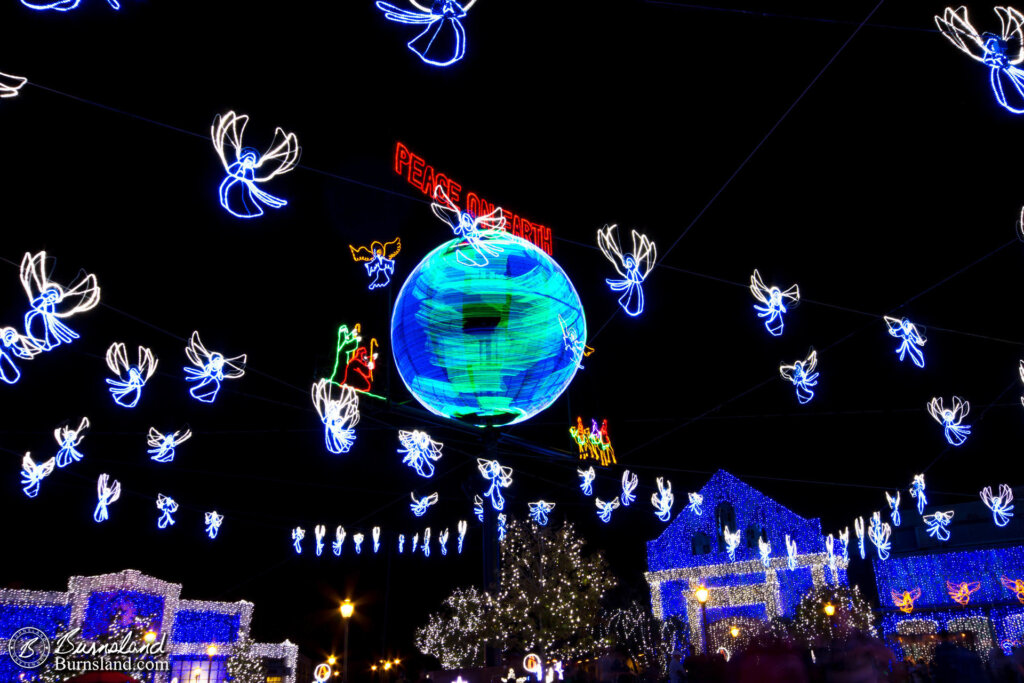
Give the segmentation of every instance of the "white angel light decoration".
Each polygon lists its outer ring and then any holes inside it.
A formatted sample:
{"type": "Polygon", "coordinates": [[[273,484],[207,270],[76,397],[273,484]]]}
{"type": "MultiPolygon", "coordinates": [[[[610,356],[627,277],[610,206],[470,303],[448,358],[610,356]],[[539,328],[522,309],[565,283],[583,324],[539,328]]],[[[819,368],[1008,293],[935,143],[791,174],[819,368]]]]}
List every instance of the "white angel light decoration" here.
{"type": "Polygon", "coordinates": [[[510,244],[513,238],[505,231],[506,221],[500,207],[485,215],[474,217],[467,212],[461,211],[449,197],[441,185],[437,185],[434,190],[434,201],[431,206],[433,214],[451,228],[456,237],[460,237],[463,241],[457,248],[455,256],[458,263],[467,267],[486,267],[490,259],[503,252],[501,246],[510,244]]]}
{"type": "Polygon", "coordinates": [[[891,535],[891,528],[889,524],[881,521],[880,512],[875,512],[871,519],[869,531],[869,537],[871,541],[875,546],[880,560],[888,560],[891,548],[891,541],[889,540],[891,535]]]}
{"type": "Polygon", "coordinates": [[[315,554],[317,557],[321,556],[325,546],[324,539],[326,532],[326,527],[322,524],[314,526],[315,550],[315,554]]]}
{"type": "Polygon", "coordinates": [[[274,140],[266,152],[262,154],[252,147],[243,147],[242,140],[249,117],[230,111],[223,115],[217,115],[211,127],[211,140],[227,174],[219,188],[219,199],[223,208],[238,218],[255,218],[263,215],[263,205],[276,209],[284,207],[288,201],[261,190],[256,186],[292,170],[297,165],[301,151],[294,133],[286,133],[279,127],[275,128],[274,140]],[[232,148],[230,155],[225,151],[226,145],[232,148]]]}
{"type": "Polygon", "coordinates": [[[661,522],[668,522],[670,518],[672,506],[674,502],[674,496],[671,490],[671,482],[660,477],[657,477],[656,482],[659,492],[652,494],[651,503],[655,509],[655,514],[661,522]]]}
{"type": "Polygon", "coordinates": [[[77,279],[74,284],[66,289],[51,281],[49,277],[46,252],[42,251],[35,254],[25,253],[20,266],[20,279],[30,302],[30,309],[24,317],[24,333],[41,351],[49,351],[63,343],[70,343],[80,336],[61,321],[76,314],[90,310],[100,302],[100,290],[95,275],[87,274],[77,279]]]}
{"type": "Polygon", "coordinates": [[[999,495],[994,497],[991,487],[986,487],[980,491],[980,496],[984,504],[992,511],[995,524],[999,527],[1005,527],[1013,516],[1014,505],[1011,504],[1014,498],[1012,490],[1008,485],[1004,484],[999,486],[999,495]]]}
{"type": "Polygon", "coordinates": [[[962,422],[969,413],[970,404],[959,397],[952,396],[952,408],[945,408],[942,397],[933,398],[927,405],[929,413],[934,420],[943,426],[945,438],[950,445],[959,446],[966,441],[971,432],[971,426],[962,422]]]}
{"type": "Polygon", "coordinates": [[[866,559],[865,542],[865,529],[863,517],[859,517],[854,520],[854,526],[858,544],[859,555],[862,560],[866,559]]]}
{"type": "Polygon", "coordinates": [[[332,550],[335,556],[341,556],[344,543],[346,536],[346,532],[343,526],[337,526],[336,529],[335,540],[332,544],[332,550]]]}
{"type": "Polygon", "coordinates": [[[755,269],[750,279],[750,291],[753,297],[762,304],[753,306],[759,318],[763,318],[765,327],[770,334],[777,337],[783,334],[784,326],[784,314],[788,312],[787,301],[790,307],[795,307],[799,302],[800,296],[799,287],[795,284],[785,290],[781,290],[775,286],[766,286],[758,270],[755,269]]]}
{"type": "Polygon", "coordinates": [[[815,394],[813,387],[817,386],[819,373],[816,372],[817,360],[816,351],[812,348],[804,361],[796,361],[790,365],[782,364],[779,369],[781,377],[794,385],[797,398],[800,404],[805,404],[812,400],[815,394]]]}
{"type": "Polygon", "coordinates": [[[182,430],[164,434],[151,427],[147,437],[147,443],[150,447],[147,451],[153,461],[160,463],[168,463],[174,460],[177,446],[190,439],[192,434],[187,426],[182,430]]]}
{"type": "Polygon", "coordinates": [[[688,495],[689,503],[687,506],[688,509],[698,516],[702,516],[702,511],[703,495],[695,492],[690,492],[688,495]]]}
{"type": "Polygon", "coordinates": [[[398,534],[398,554],[404,554],[405,538],[405,534],[398,534]]]}
{"type": "Polygon", "coordinates": [[[199,369],[184,367],[186,381],[196,383],[189,390],[190,395],[197,400],[206,403],[214,402],[219,392],[222,380],[240,378],[245,374],[246,354],[227,358],[222,353],[208,351],[201,342],[198,331],[194,331],[185,350],[188,360],[199,369]]]}
{"type": "Polygon", "coordinates": [[[591,466],[586,470],[578,469],[577,472],[580,479],[580,487],[584,495],[589,496],[593,495],[593,483],[596,477],[596,472],[593,466],[591,466]]]}
{"type": "Polygon", "coordinates": [[[161,513],[157,524],[159,529],[164,529],[175,524],[176,520],[173,518],[173,514],[178,510],[179,504],[172,498],[162,494],[158,494],[156,506],[161,513]]]}
{"type": "Polygon", "coordinates": [[[410,505],[410,509],[416,517],[422,517],[427,511],[427,509],[437,503],[439,498],[438,493],[434,493],[426,496],[420,499],[417,499],[414,492],[410,492],[410,496],[413,502],[410,505]]]}
{"type": "Polygon", "coordinates": [[[954,511],[937,511],[930,515],[925,515],[923,518],[927,527],[927,533],[934,538],[944,542],[949,540],[950,536],[949,527],[954,516],[954,511]]]}
{"type": "Polygon", "coordinates": [[[98,501],[94,511],[94,521],[100,523],[109,519],[109,515],[108,506],[120,498],[121,490],[120,482],[116,480],[110,483],[108,474],[104,473],[99,476],[97,483],[97,491],[98,501]]]}
{"type": "Polygon", "coordinates": [[[208,536],[211,540],[215,540],[217,537],[222,524],[224,520],[224,515],[219,514],[215,509],[214,511],[206,512],[204,516],[204,520],[206,528],[205,531],[208,536]]]}
{"type": "Polygon", "coordinates": [[[924,368],[925,362],[922,348],[926,343],[926,339],[916,326],[906,318],[901,319],[885,316],[884,319],[890,335],[902,341],[895,351],[898,355],[901,363],[908,354],[912,362],[919,368],[924,368]]]}
{"type": "Polygon", "coordinates": [[[940,31],[950,42],[967,55],[990,68],[989,78],[991,87],[999,104],[1014,114],[1024,114],[1024,72],[1017,65],[1024,61],[1024,34],[1022,30],[1024,15],[1012,7],[994,7],[1002,27],[999,35],[988,33],[979,34],[968,19],[966,7],[962,6],[955,10],[947,7],[942,17],[935,15],[935,21],[940,31]]]}
{"type": "Polygon", "coordinates": [[[155,372],[158,362],[149,348],[138,346],[138,362],[134,365],[129,364],[125,344],[116,341],[108,349],[106,355],[106,362],[111,371],[115,374],[116,379],[105,379],[106,383],[110,385],[109,390],[115,402],[122,407],[134,408],[140,400],[142,389],[155,372]]]}
{"type": "Polygon", "coordinates": [[[2,327],[0,331],[0,380],[12,386],[20,380],[21,373],[14,359],[30,360],[43,351],[34,344],[30,338],[22,335],[13,327],[2,327]]]}
{"type": "Polygon", "coordinates": [[[375,526],[372,530],[373,551],[375,554],[379,552],[380,544],[381,530],[381,526],[375,526]]]}
{"type": "Polygon", "coordinates": [[[443,556],[447,556],[447,544],[449,537],[449,529],[445,528],[439,535],[438,539],[441,552],[443,556]]]}
{"type": "Polygon", "coordinates": [[[430,557],[430,545],[431,531],[430,527],[426,527],[424,531],[423,537],[422,550],[425,557],[430,557]]]}
{"type": "Polygon", "coordinates": [[[355,428],[360,418],[358,392],[349,385],[338,385],[326,379],[322,379],[312,386],[312,400],[323,425],[326,449],[331,453],[338,454],[348,453],[356,438],[355,428]],[[339,392],[338,397],[333,396],[335,391],[339,392]]]}
{"type": "Polygon", "coordinates": [[[901,495],[899,491],[895,492],[894,496],[889,494],[887,490],[885,494],[888,504],[891,510],[891,518],[894,526],[899,527],[901,523],[901,516],[899,508],[901,495]]]}
{"type": "Polygon", "coordinates": [[[361,547],[365,537],[362,533],[357,533],[352,536],[355,548],[357,554],[361,554],[361,547]]]}
{"type": "Polygon", "coordinates": [[[415,0],[409,0],[418,11],[405,10],[382,0],[377,0],[376,7],[382,11],[387,20],[408,25],[424,25],[424,29],[407,43],[407,47],[425,63],[432,66],[445,67],[455,63],[465,56],[466,34],[461,21],[477,0],[470,0],[463,5],[456,0],[434,0],[426,5],[422,5],[415,0]]]}
{"type": "Polygon", "coordinates": [[[536,523],[541,526],[546,526],[549,521],[549,515],[554,508],[556,504],[552,502],[548,502],[543,500],[528,503],[529,511],[529,517],[536,523]]]}
{"type": "Polygon", "coordinates": [[[80,461],[84,456],[77,448],[83,439],[90,426],[89,418],[84,416],[75,430],[66,425],[54,429],[54,438],[60,447],[56,455],[56,463],[59,468],[63,468],[74,462],[80,461]]]}
{"type": "Polygon", "coordinates": [[[511,467],[503,466],[496,460],[487,460],[478,458],[478,469],[483,477],[492,483],[483,496],[490,498],[494,511],[501,511],[504,507],[504,499],[501,493],[501,488],[508,488],[513,482],[513,471],[511,467]]]}
{"type": "Polygon", "coordinates": [[[603,501],[599,498],[595,498],[595,504],[598,511],[598,515],[602,522],[606,523],[610,522],[612,513],[614,510],[619,508],[620,504],[619,496],[607,502],[603,501]]]}
{"type": "Polygon", "coordinates": [[[644,306],[643,283],[655,265],[656,257],[656,245],[647,236],[632,230],[632,251],[626,254],[622,253],[616,232],[617,226],[613,224],[597,231],[598,245],[605,257],[611,262],[622,279],[605,279],[607,283],[613,291],[622,292],[619,298],[619,304],[630,317],[637,317],[643,312],[644,306]]]}
{"type": "Polygon", "coordinates": [[[302,554],[302,548],[301,543],[305,536],[305,529],[301,527],[295,527],[290,534],[293,542],[293,546],[297,554],[302,554]]]}
{"type": "Polygon", "coordinates": [[[419,476],[426,478],[432,477],[435,471],[434,463],[442,457],[443,443],[432,440],[426,432],[418,430],[410,431],[400,430],[397,435],[403,448],[397,450],[399,454],[405,454],[401,462],[414,468],[419,476]]]}
{"type": "Polygon", "coordinates": [[[15,97],[20,94],[20,90],[27,82],[27,78],[4,73],[0,72],[0,99],[11,98],[15,97]]]}
{"type": "Polygon", "coordinates": [[[460,520],[457,525],[458,533],[457,546],[459,555],[462,553],[465,536],[468,530],[468,523],[464,520],[460,520]]]}
{"type": "Polygon", "coordinates": [[[622,485],[622,491],[620,496],[622,506],[629,506],[636,498],[634,492],[638,485],[638,475],[631,474],[628,469],[623,472],[621,481],[622,485]]]}
{"type": "Polygon", "coordinates": [[[741,533],[738,529],[734,532],[730,532],[728,526],[725,526],[723,530],[723,536],[728,556],[731,562],[736,560],[736,550],[740,544],[741,538],[741,533]]]}
{"type": "Polygon", "coordinates": [[[478,521],[483,522],[484,511],[483,500],[479,495],[474,495],[474,501],[473,505],[474,515],[477,517],[478,521]]]}
{"type": "Polygon", "coordinates": [[[25,495],[30,498],[36,497],[39,492],[41,481],[52,473],[56,465],[56,459],[52,457],[47,461],[37,464],[32,458],[30,452],[26,452],[22,460],[21,481],[22,489],[25,495]]]}
{"type": "Polygon", "coordinates": [[[916,499],[916,506],[919,515],[922,514],[927,504],[926,489],[924,474],[915,475],[909,490],[912,497],[916,499]]]}
{"type": "Polygon", "coordinates": [[[790,570],[796,570],[797,544],[795,540],[792,540],[788,534],[785,537],[785,542],[787,550],[787,565],[790,570]]]}
{"type": "Polygon", "coordinates": [[[771,562],[770,557],[772,548],[769,540],[759,537],[758,542],[760,559],[762,564],[766,569],[770,567],[771,562]]]}
{"type": "Polygon", "coordinates": [[[841,543],[841,549],[842,559],[844,564],[849,563],[850,558],[849,555],[849,527],[845,527],[839,534],[839,539],[841,543]]]}

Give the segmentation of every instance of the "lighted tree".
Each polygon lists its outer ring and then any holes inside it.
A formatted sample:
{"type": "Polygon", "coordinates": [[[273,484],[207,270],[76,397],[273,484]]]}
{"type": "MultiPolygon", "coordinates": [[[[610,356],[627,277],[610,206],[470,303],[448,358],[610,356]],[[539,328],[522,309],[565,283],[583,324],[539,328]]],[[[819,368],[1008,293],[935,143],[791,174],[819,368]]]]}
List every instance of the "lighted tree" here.
{"type": "Polygon", "coordinates": [[[239,636],[232,648],[232,653],[227,659],[226,664],[228,680],[234,683],[264,683],[265,679],[262,657],[255,651],[253,641],[240,631],[239,636]]]}
{"type": "Polygon", "coordinates": [[[436,657],[445,669],[467,668],[485,665],[485,643],[490,631],[490,595],[473,587],[456,589],[442,604],[442,609],[438,612],[431,614],[426,625],[418,629],[415,634],[415,644],[422,653],[436,657]]]}
{"type": "Polygon", "coordinates": [[[796,609],[792,623],[792,635],[800,642],[809,645],[818,645],[827,643],[833,640],[844,640],[855,632],[875,635],[873,611],[870,606],[860,593],[857,585],[852,588],[840,586],[823,586],[811,590],[803,596],[796,609]],[[827,605],[834,607],[834,612],[830,617],[825,610],[827,605]]]}
{"type": "Polygon", "coordinates": [[[602,621],[599,634],[606,645],[615,647],[628,656],[642,670],[648,670],[660,677],[668,674],[668,663],[672,652],[680,648],[681,639],[685,625],[681,618],[675,615],[670,616],[663,622],[654,617],[648,603],[634,601],[627,606],[609,611],[602,621]]]}

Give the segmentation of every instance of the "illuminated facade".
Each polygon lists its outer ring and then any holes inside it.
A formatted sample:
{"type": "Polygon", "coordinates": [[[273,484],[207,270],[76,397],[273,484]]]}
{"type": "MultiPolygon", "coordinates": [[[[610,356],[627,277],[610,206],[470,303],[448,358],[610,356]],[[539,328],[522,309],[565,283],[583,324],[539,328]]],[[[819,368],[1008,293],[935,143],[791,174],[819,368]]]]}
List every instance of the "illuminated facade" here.
{"type": "MultiPolygon", "coordinates": [[[[226,661],[240,635],[248,635],[254,605],[246,601],[228,602],[185,600],[180,598],[182,586],[146,576],[135,570],[126,570],[117,573],[86,577],[71,576],[67,592],[0,589],[0,681],[17,681],[24,672],[7,654],[7,641],[20,627],[35,626],[52,638],[65,630],[81,628],[81,638],[93,640],[106,631],[116,617],[147,620],[158,638],[165,636],[171,672],[156,673],[155,683],[168,683],[174,678],[192,683],[223,683],[226,679],[226,661]]],[[[297,646],[286,641],[278,644],[254,644],[263,659],[268,678],[283,683],[296,683],[297,646]]]]}
{"type": "Polygon", "coordinates": [[[718,470],[699,492],[705,514],[697,515],[684,508],[657,539],[647,542],[649,572],[645,574],[651,590],[653,612],[660,620],[672,615],[680,616],[688,625],[688,639],[696,651],[704,651],[700,606],[694,591],[703,584],[708,590],[706,609],[708,639],[713,650],[732,639],[730,629],[781,616],[792,616],[801,597],[812,588],[824,585],[846,585],[846,562],[838,558],[834,570],[829,567],[820,521],[799,516],[723,470],[718,470]],[[731,560],[725,536],[727,528],[741,532],[740,544],[734,548],[735,561],[731,560]],[[794,554],[782,553],[762,559],[761,546],[784,549],[795,544],[794,554]]]}
{"type": "MultiPolygon", "coordinates": [[[[1011,517],[1005,526],[999,526],[983,502],[977,501],[956,505],[943,505],[955,513],[951,526],[954,532],[946,542],[929,534],[927,521],[915,515],[904,515],[904,524],[893,532],[891,557],[887,560],[873,559],[873,565],[881,608],[880,632],[897,654],[904,657],[931,659],[936,645],[945,635],[973,649],[983,658],[987,658],[990,648],[997,646],[1009,655],[1014,648],[1024,645],[1024,600],[1014,589],[1017,580],[1024,579],[1024,522],[1011,517]],[[901,609],[894,597],[906,593],[916,595],[911,610],[901,609]]],[[[928,512],[935,512],[935,506],[928,505],[928,512]]]]}

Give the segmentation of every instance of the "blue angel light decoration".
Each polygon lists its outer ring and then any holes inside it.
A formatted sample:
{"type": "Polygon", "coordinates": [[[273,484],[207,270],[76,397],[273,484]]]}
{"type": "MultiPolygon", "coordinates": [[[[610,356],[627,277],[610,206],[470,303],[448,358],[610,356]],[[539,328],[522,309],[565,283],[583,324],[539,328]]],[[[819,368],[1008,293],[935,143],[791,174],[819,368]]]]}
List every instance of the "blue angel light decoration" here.
{"type": "Polygon", "coordinates": [[[922,474],[915,475],[909,490],[912,497],[916,499],[916,506],[919,515],[923,514],[924,509],[927,504],[927,498],[925,492],[926,486],[923,472],[922,474]]]}
{"type": "Polygon", "coordinates": [[[582,363],[582,359],[593,354],[594,349],[586,345],[584,341],[579,339],[577,330],[573,327],[567,326],[563,317],[559,313],[558,318],[562,334],[564,350],[569,351],[572,355],[576,363],[578,369],[583,369],[582,363]]]}
{"type": "Polygon", "coordinates": [[[862,560],[866,559],[865,542],[865,529],[863,517],[859,517],[854,520],[854,526],[858,544],[859,555],[862,560]]]}
{"type": "Polygon", "coordinates": [[[344,543],[346,536],[346,532],[343,526],[338,525],[336,528],[335,539],[332,544],[332,551],[336,557],[340,557],[342,553],[344,543]]]}
{"type": "Polygon", "coordinates": [[[623,292],[619,299],[619,304],[630,317],[637,317],[643,312],[644,306],[643,283],[655,265],[656,257],[656,245],[644,235],[632,230],[632,251],[623,255],[616,234],[617,226],[612,224],[597,232],[598,245],[604,255],[613,265],[622,279],[605,279],[607,283],[613,291],[623,292]]]}
{"type": "Polygon", "coordinates": [[[534,522],[541,526],[547,526],[549,519],[548,515],[554,508],[556,504],[551,502],[547,502],[543,500],[528,503],[529,509],[529,516],[534,522]]]}
{"type": "Polygon", "coordinates": [[[176,524],[173,515],[178,509],[178,504],[173,498],[159,494],[155,505],[161,514],[157,524],[158,528],[163,529],[176,524]]]}
{"type": "Polygon", "coordinates": [[[772,549],[770,541],[759,536],[758,541],[760,561],[765,568],[770,568],[770,557],[772,549]]]}
{"type": "Polygon", "coordinates": [[[243,377],[247,356],[244,354],[226,359],[222,353],[208,351],[202,343],[198,331],[194,331],[185,350],[188,360],[199,369],[184,367],[186,381],[195,383],[188,392],[194,399],[206,403],[214,402],[219,392],[223,380],[243,377]]]}
{"type": "Polygon", "coordinates": [[[355,428],[360,418],[358,393],[353,387],[346,385],[338,385],[326,379],[322,379],[313,385],[311,390],[313,402],[324,428],[324,437],[327,450],[335,455],[349,452],[356,438],[355,428]],[[338,396],[334,395],[337,390],[338,396]]]}
{"type": "Polygon", "coordinates": [[[731,533],[727,525],[723,528],[723,538],[725,543],[728,556],[731,562],[736,560],[736,550],[740,544],[741,538],[741,533],[739,529],[731,533]]]}
{"type": "Polygon", "coordinates": [[[374,554],[378,553],[380,546],[381,527],[375,526],[372,530],[373,550],[374,554]]]}
{"type": "Polygon", "coordinates": [[[20,90],[27,82],[27,78],[4,73],[0,71],[0,99],[12,98],[18,96],[20,90]]]}
{"type": "Polygon", "coordinates": [[[457,543],[458,553],[461,554],[463,550],[464,539],[469,526],[465,520],[460,520],[457,527],[458,529],[458,536],[457,543]]]}
{"type": "Polygon", "coordinates": [[[612,512],[620,506],[620,501],[617,495],[615,498],[607,502],[603,501],[599,498],[595,498],[595,504],[598,511],[598,516],[602,522],[606,523],[610,522],[612,512]]]}
{"type": "Polygon", "coordinates": [[[943,426],[945,438],[950,445],[959,446],[966,441],[971,432],[971,426],[963,423],[964,418],[968,415],[970,407],[969,402],[961,400],[958,396],[952,396],[952,409],[945,408],[941,397],[933,398],[927,405],[929,413],[935,421],[943,426]]]}
{"type": "Polygon", "coordinates": [[[98,501],[94,511],[94,521],[100,523],[109,519],[109,515],[108,506],[120,499],[121,489],[120,481],[115,480],[110,484],[109,474],[104,473],[99,476],[97,483],[97,493],[98,501]]]}
{"type": "Polygon", "coordinates": [[[918,368],[924,368],[925,362],[922,348],[927,340],[914,324],[906,318],[901,319],[885,316],[884,320],[887,326],[889,335],[902,341],[895,351],[902,363],[908,354],[911,360],[918,368]]]}
{"type": "Polygon", "coordinates": [[[447,224],[456,236],[463,240],[457,248],[456,261],[465,267],[486,267],[489,263],[489,258],[497,257],[503,250],[501,246],[511,243],[511,239],[505,234],[506,222],[500,207],[485,215],[474,217],[467,212],[461,211],[448,196],[441,185],[436,185],[434,192],[434,201],[431,208],[436,217],[447,224]]]}
{"type": "Polygon", "coordinates": [[[280,127],[276,128],[272,145],[263,154],[251,147],[244,147],[242,143],[245,129],[249,119],[248,115],[238,115],[233,111],[216,116],[211,127],[211,140],[227,174],[219,188],[219,201],[223,208],[235,217],[246,219],[264,215],[263,206],[278,209],[288,205],[286,200],[263,191],[257,186],[292,170],[297,165],[301,151],[294,133],[285,133],[280,127]],[[225,150],[228,146],[232,147],[230,153],[225,150]]]}
{"type": "Polygon", "coordinates": [[[217,537],[225,516],[220,514],[215,510],[205,513],[204,518],[205,525],[206,527],[205,532],[211,540],[215,540],[217,537]]]}
{"type": "Polygon", "coordinates": [[[2,327],[0,331],[0,380],[8,384],[12,385],[18,382],[21,376],[20,370],[15,362],[15,358],[26,360],[30,360],[42,351],[29,338],[22,335],[13,327],[2,327]]]}
{"type": "Polygon", "coordinates": [[[315,553],[317,557],[321,556],[325,546],[324,542],[324,538],[326,534],[326,527],[322,524],[314,526],[315,548],[315,553]]]}
{"type": "Polygon", "coordinates": [[[812,348],[804,361],[796,361],[791,365],[781,364],[779,370],[782,378],[794,385],[797,398],[800,404],[806,404],[815,397],[813,387],[817,386],[819,373],[815,371],[817,364],[817,358],[816,351],[812,348]]]}
{"type": "Polygon", "coordinates": [[[832,571],[834,576],[836,576],[838,560],[835,554],[835,538],[833,534],[829,534],[826,540],[827,564],[832,571]]]}
{"type": "Polygon", "coordinates": [[[591,466],[586,470],[579,469],[577,470],[580,480],[580,487],[585,496],[589,496],[593,495],[593,483],[596,477],[595,467],[591,466]]]}
{"type": "Polygon", "coordinates": [[[1017,65],[1024,61],[1024,36],[1022,32],[1023,14],[1011,7],[994,7],[1001,24],[1001,35],[989,33],[979,34],[968,19],[966,7],[962,6],[955,10],[947,7],[942,17],[935,15],[935,22],[941,32],[950,42],[967,55],[989,67],[990,85],[999,104],[1014,114],[1024,114],[1024,72],[1017,65]]]}
{"type": "Polygon", "coordinates": [[[404,551],[405,539],[405,534],[399,534],[398,539],[398,553],[403,555],[404,551]]]}
{"type": "Polygon", "coordinates": [[[365,535],[361,533],[357,533],[352,536],[354,542],[355,550],[357,554],[361,554],[361,548],[362,544],[365,539],[365,535]]]}
{"type": "Polygon", "coordinates": [[[1013,516],[1014,505],[1011,504],[1014,500],[1012,489],[1006,484],[999,485],[999,495],[994,497],[991,487],[986,487],[980,491],[980,496],[984,504],[992,511],[995,524],[999,527],[1005,527],[1013,516]]]}
{"type": "Polygon", "coordinates": [[[660,477],[657,477],[656,481],[658,492],[653,494],[651,500],[652,504],[655,509],[655,514],[661,522],[669,522],[674,499],[671,489],[671,482],[660,477]]]}
{"type": "Polygon", "coordinates": [[[411,553],[416,553],[418,548],[419,538],[419,534],[417,533],[413,535],[411,549],[411,553]]]}
{"type": "Polygon", "coordinates": [[[108,349],[106,355],[106,362],[111,371],[115,374],[116,379],[105,379],[113,399],[118,405],[127,408],[134,408],[140,399],[143,387],[154,373],[158,363],[150,349],[142,346],[138,346],[138,363],[131,366],[128,361],[125,344],[116,341],[108,349]]]}
{"type": "Polygon", "coordinates": [[[400,430],[397,435],[403,448],[397,450],[399,454],[405,454],[401,462],[414,468],[419,476],[426,478],[432,477],[435,471],[434,463],[442,457],[443,443],[432,440],[426,432],[416,430],[412,431],[400,430]]]}
{"type": "Polygon", "coordinates": [[[474,514],[477,517],[478,521],[483,522],[484,510],[483,502],[482,498],[478,495],[474,495],[474,502],[473,506],[474,514]]]}
{"type": "Polygon", "coordinates": [[[35,254],[25,253],[20,266],[20,279],[29,301],[30,309],[24,317],[24,333],[41,351],[49,351],[63,343],[70,343],[80,336],[61,321],[78,313],[90,310],[96,306],[100,299],[100,290],[95,275],[88,274],[76,279],[75,283],[66,289],[50,280],[46,252],[42,251],[35,254]]]}
{"type": "Polygon", "coordinates": [[[638,485],[638,476],[634,474],[630,474],[629,470],[624,470],[622,477],[622,491],[620,495],[621,504],[628,507],[636,498],[634,492],[638,485]]]}
{"type": "Polygon", "coordinates": [[[439,535],[438,539],[441,552],[442,556],[447,556],[447,543],[449,539],[449,529],[445,528],[439,535]]]}
{"type": "Polygon", "coordinates": [[[507,524],[506,515],[503,513],[499,513],[497,516],[497,530],[499,542],[504,541],[507,531],[507,524]]]}
{"type": "MultiPolygon", "coordinates": [[[[39,11],[50,10],[64,12],[76,9],[80,4],[82,0],[52,0],[48,2],[34,2],[30,0],[21,0],[21,3],[28,8],[39,11]]],[[[117,10],[121,8],[118,0],[106,0],[112,9],[117,10]]]]}
{"type": "Polygon", "coordinates": [[[430,543],[431,531],[430,527],[426,527],[423,535],[422,550],[424,557],[430,557],[430,543]]]}
{"type": "Polygon", "coordinates": [[[841,548],[842,560],[844,564],[849,563],[849,528],[847,527],[839,533],[839,539],[841,543],[841,548]]]}
{"type": "Polygon", "coordinates": [[[438,502],[439,498],[438,493],[434,493],[417,500],[414,492],[410,492],[410,496],[413,502],[410,505],[410,509],[416,517],[421,517],[426,513],[428,508],[438,502]]]}
{"type": "Polygon", "coordinates": [[[401,239],[397,237],[393,240],[385,243],[374,241],[368,246],[357,247],[349,245],[353,261],[363,263],[368,276],[372,278],[368,286],[369,291],[388,286],[395,267],[395,258],[401,251],[401,239]]]}
{"type": "Polygon", "coordinates": [[[789,570],[795,570],[796,568],[797,544],[795,540],[792,540],[788,534],[785,537],[785,542],[787,550],[787,565],[789,570]]]}
{"type": "Polygon", "coordinates": [[[305,536],[305,529],[301,527],[295,527],[290,534],[293,542],[293,546],[297,554],[302,554],[302,548],[301,543],[305,536]]]}
{"type": "Polygon", "coordinates": [[[756,268],[750,279],[750,291],[754,298],[762,304],[753,306],[759,318],[765,319],[764,326],[771,335],[777,337],[783,334],[784,326],[784,314],[788,313],[787,301],[790,307],[796,307],[800,298],[799,287],[795,284],[783,291],[775,286],[766,286],[758,270],[756,268]]]}
{"type": "Polygon", "coordinates": [[[409,1],[418,11],[401,9],[389,3],[379,0],[374,4],[383,12],[386,19],[398,23],[410,25],[425,25],[424,29],[407,43],[407,47],[425,63],[432,66],[443,67],[449,66],[461,60],[465,56],[466,42],[465,30],[461,21],[477,0],[470,0],[464,5],[454,0],[432,0],[429,8],[414,0],[409,1]]]}
{"type": "Polygon", "coordinates": [[[702,510],[703,496],[699,493],[692,492],[688,493],[689,503],[686,508],[698,516],[702,516],[702,510]]]}
{"type": "Polygon", "coordinates": [[[869,534],[870,541],[875,545],[880,560],[884,561],[889,558],[891,547],[891,541],[889,540],[891,535],[891,528],[889,524],[882,522],[880,512],[875,512],[871,519],[869,534]]]}
{"type": "Polygon", "coordinates": [[[56,465],[56,459],[52,457],[48,460],[39,464],[35,463],[31,456],[31,452],[27,452],[22,460],[21,483],[23,492],[27,497],[32,498],[36,497],[39,492],[41,481],[52,473],[56,465]]]}
{"type": "Polygon", "coordinates": [[[59,468],[63,468],[74,462],[80,461],[84,456],[77,448],[83,439],[90,426],[89,417],[83,417],[76,429],[72,429],[66,424],[54,430],[54,438],[60,447],[56,455],[56,463],[59,468]]]}
{"type": "Polygon", "coordinates": [[[934,538],[944,542],[949,540],[950,536],[949,527],[955,512],[951,510],[949,511],[937,511],[930,515],[925,515],[923,518],[927,527],[927,533],[934,538]]]}
{"type": "Polygon", "coordinates": [[[889,494],[886,490],[885,494],[888,504],[891,510],[891,518],[894,526],[899,527],[901,523],[901,516],[899,508],[900,504],[901,495],[899,491],[895,492],[894,496],[889,494]]]}
{"type": "Polygon", "coordinates": [[[151,455],[151,459],[159,463],[168,463],[174,460],[177,446],[190,439],[192,434],[187,426],[182,430],[164,434],[151,427],[148,433],[147,443],[150,447],[146,452],[151,455]]]}
{"type": "Polygon", "coordinates": [[[504,507],[504,499],[501,493],[501,488],[508,488],[513,480],[513,471],[511,467],[501,466],[497,460],[478,459],[478,469],[483,477],[491,482],[489,489],[483,494],[490,499],[494,510],[501,511],[504,507]]]}

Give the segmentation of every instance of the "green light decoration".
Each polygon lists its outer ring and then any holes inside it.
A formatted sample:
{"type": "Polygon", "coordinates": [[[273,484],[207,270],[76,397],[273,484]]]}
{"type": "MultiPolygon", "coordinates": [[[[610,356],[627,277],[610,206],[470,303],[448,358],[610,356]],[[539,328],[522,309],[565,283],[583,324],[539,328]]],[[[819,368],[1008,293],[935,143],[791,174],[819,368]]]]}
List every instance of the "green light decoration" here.
{"type": "Polygon", "coordinates": [[[484,231],[478,241],[493,241],[492,249],[500,252],[481,267],[466,266],[456,259],[461,250],[474,248],[461,238],[446,242],[429,253],[410,274],[397,297],[391,324],[392,347],[398,373],[413,396],[432,413],[484,427],[521,423],[550,406],[564,391],[578,371],[578,353],[565,341],[559,315],[580,340],[586,340],[585,314],[577,292],[561,267],[535,245],[501,231],[484,231]]]}

